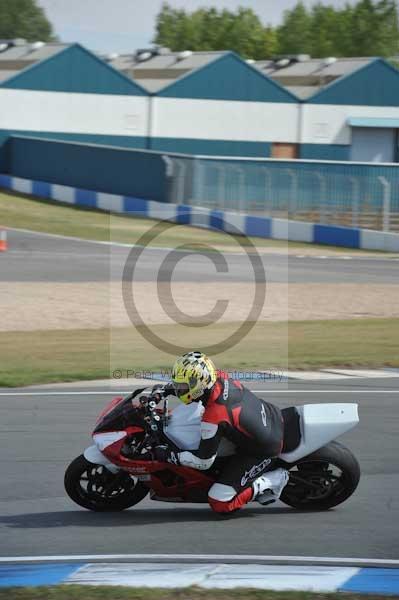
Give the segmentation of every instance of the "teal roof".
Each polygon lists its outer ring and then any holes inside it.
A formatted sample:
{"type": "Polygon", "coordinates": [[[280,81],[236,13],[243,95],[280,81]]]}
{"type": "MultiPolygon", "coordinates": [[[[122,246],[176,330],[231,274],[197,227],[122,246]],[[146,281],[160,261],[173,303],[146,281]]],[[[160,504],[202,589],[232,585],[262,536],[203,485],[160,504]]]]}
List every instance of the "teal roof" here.
{"type": "Polygon", "coordinates": [[[399,106],[399,71],[392,65],[383,59],[377,58],[344,77],[342,77],[328,85],[306,101],[310,104],[352,105],[367,106],[399,106]]]}
{"type": "Polygon", "coordinates": [[[379,118],[357,117],[350,117],[348,120],[348,124],[353,127],[379,128],[399,128],[399,118],[379,118]]]}
{"type": "Polygon", "coordinates": [[[184,75],[159,91],[156,96],[182,98],[220,100],[264,102],[297,103],[298,99],[280,85],[243,60],[233,52],[226,52],[207,64],[184,75]]]}
{"type": "Polygon", "coordinates": [[[119,95],[148,96],[148,92],[142,87],[125,76],[79,44],[73,44],[60,52],[25,69],[1,83],[0,88],[23,89],[42,91],[119,95]]]}

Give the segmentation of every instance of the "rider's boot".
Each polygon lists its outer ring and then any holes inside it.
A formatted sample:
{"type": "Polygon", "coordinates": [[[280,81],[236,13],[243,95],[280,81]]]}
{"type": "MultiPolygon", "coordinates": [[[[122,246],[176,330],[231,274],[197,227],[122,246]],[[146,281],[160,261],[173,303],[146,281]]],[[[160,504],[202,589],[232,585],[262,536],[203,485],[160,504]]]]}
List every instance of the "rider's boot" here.
{"type": "Polygon", "coordinates": [[[288,471],[279,467],[278,469],[266,473],[255,480],[252,485],[254,492],[253,500],[254,500],[263,505],[271,504],[272,503],[279,499],[282,491],[289,479],[288,471]]]}

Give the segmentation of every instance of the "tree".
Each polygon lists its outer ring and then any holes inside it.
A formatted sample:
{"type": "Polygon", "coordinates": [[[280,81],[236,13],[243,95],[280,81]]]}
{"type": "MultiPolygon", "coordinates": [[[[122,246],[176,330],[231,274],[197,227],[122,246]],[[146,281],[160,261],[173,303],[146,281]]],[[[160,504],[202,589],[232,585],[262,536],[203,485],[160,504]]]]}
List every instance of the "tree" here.
{"type": "Polygon", "coordinates": [[[337,26],[337,11],[332,7],[318,3],[313,6],[311,11],[309,32],[310,40],[310,52],[311,56],[323,58],[323,57],[334,56],[338,55],[337,39],[335,33],[337,26]]]}
{"type": "Polygon", "coordinates": [[[361,0],[355,5],[352,15],[352,47],[348,55],[357,56],[389,56],[397,53],[399,49],[398,40],[399,40],[398,17],[398,13],[395,0],[382,0],[375,3],[371,0],[361,0]]]}
{"type": "Polygon", "coordinates": [[[202,8],[191,13],[174,9],[165,2],[157,18],[155,43],[176,50],[210,51],[215,50],[234,50],[245,58],[264,59],[278,55],[309,54],[314,57],[341,56],[391,56],[399,53],[399,39],[398,12],[396,0],[360,0],[352,6],[348,4],[339,10],[331,5],[326,5],[319,0],[308,10],[300,0],[292,10],[285,11],[282,24],[278,27],[264,26],[252,9],[240,8],[235,12],[226,9],[222,10],[202,8]]]}
{"type": "Polygon", "coordinates": [[[277,35],[278,37],[278,54],[309,54],[311,50],[311,17],[301,0],[292,10],[284,12],[283,21],[282,25],[278,29],[277,35]]]}
{"type": "Polygon", "coordinates": [[[36,4],[35,0],[0,0],[0,39],[5,39],[24,38],[29,41],[42,41],[46,42],[54,40],[53,32],[51,24],[47,19],[43,9],[36,4]]]}
{"type": "Polygon", "coordinates": [[[354,8],[348,4],[340,11],[336,11],[335,28],[333,33],[334,45],[334,50],[331,56],[342,57],[348,57],[353,55],[353,46],[352,25],[354,8]]]}
{"type": "Polygon", "coordinates": [[[316,57],[337,56],[391,56],[399,52],[399,41],[398,12],[395,0],[360,0],[353,6],[348,4],[341,9],[336,9],[332,6],[327,5],[317,2],[308,12],[301,1],[293,9],[284,13],[283,23],[278,29],[278,54],[292,54],[305,53],[316,57]]]}
{"type": "Polygon", "coordinates": [[[254,58],[258,60],[266,59],[271,58],[277,54],[278,42],[277,33],[276,29],[270,26],[266,26],[264,29],[262,34],[258,40],[256,53],[254,54],[254,58]]]}
{"type": "Polygon", "coordinates": [[[161,10],[157,17],[156,26],[157,35],[154,41],[158,44],[172,49],[176,49],[178,37],[178,29],[180,18],[180,14],[182,11],[175,10],[166,3],[163,3],[161,10]]]}
{"type": "Polygon", "coordinates": [[[232,17],[228,15],[223,25],[223,42],[225,48],[234,50],[245,58],[259,59],[264,57],[262,50],[267,41],[264,28],[258,17],[251,9],[239,8],[237,14],[232,17]]]}
{"type": "Polygon", "coordinates": [[[200,51],[225,50],[233,50],[245,57],[259,59],[265,57],[265,53],[274,53],[276,46],[276,38],[274,30],[270,27],[264,27],[258,17],[252,9],[240,8],[236,13],[225,9],[220,11],[214,8],[197,10],[190,14],[182,10],[175,10],[165,2],[157,18],[155,43],[170,48],[175,51],[186,50],[200,51]]]}

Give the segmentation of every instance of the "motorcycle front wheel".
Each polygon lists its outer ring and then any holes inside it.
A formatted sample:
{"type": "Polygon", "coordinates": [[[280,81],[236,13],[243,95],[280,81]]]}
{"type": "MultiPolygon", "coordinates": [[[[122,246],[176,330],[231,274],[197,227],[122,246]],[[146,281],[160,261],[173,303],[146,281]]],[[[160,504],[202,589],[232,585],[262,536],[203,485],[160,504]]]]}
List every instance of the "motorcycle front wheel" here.
{"type": "Polygon", "coordinates": [[[68,467],[65,473],[64,482],[65,489],[69,497],[77,504],[89,510],[101,512],[121,511],[137,504],[148,494],[149,489],[124,471],[113,473],[101,465],[97,465],[87,461],[84,455],[79,455],[68,467]]]}
{"type": "Polygon", "coordinates": [[[356,490],[360,477],[360,467],[355,457],[350,450],[338,442],[334,441],[325,446],[292,465],[284,465],[289,471],[290,478],[281,495],[280,500],[291,507],[304,510],[325,510],[335,507],[349,498],[356,490]]]}

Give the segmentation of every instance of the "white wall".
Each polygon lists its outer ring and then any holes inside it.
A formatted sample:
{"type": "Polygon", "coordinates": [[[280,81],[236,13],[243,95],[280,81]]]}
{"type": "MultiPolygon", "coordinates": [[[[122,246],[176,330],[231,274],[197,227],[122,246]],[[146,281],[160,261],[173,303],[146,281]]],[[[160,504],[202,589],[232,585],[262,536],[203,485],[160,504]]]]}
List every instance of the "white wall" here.
{"type": "Polygon", "coordinates": [[[299,106],[295,104],[256,102],[224,101],[218,100],[201,100],[157,97],[153,100],[153,113],[152,136],[157,137],[247,141],[260,142],[264,141],[298,143],[298,118],[299,106]]]}
{"type": "Polygon", "coordinates": [[[146,137],[151,120],[151,136],[155,137],[264,142],[279,142],[313,144],[351,144],[351,127],[347,124],[349,117],[364,117],[399,118],[399,107],[336,106],[332,105],[300,105],[295,104],[205,100],[71,93],[0,89],[0,129],[96,134],[103,135],[146,137]],[[150,104],[152,102],[152,118],[150,119],[150,104]],[[300,112],[302,112],[302,123],[300,128],[300,112]]]}
{"type": "Polygon", "coordinates": [[[303,106],[301,143],[326,144],[334,144],[351,145],[351,127],[347,124],[350,117],[391,118],[399,119],[399,107],[371,107],[365,106],[304,104],[303,106]]]}
{"type": "Polygon", "coordinates": [[[148,105],[149,99],[145,97],[54,92],[43,92],[27,90],[16,90],[0,89],[0,129],[22,130],[52,132],[79,133],[127,136],[146,136],[148,124],[148,105]]]}

